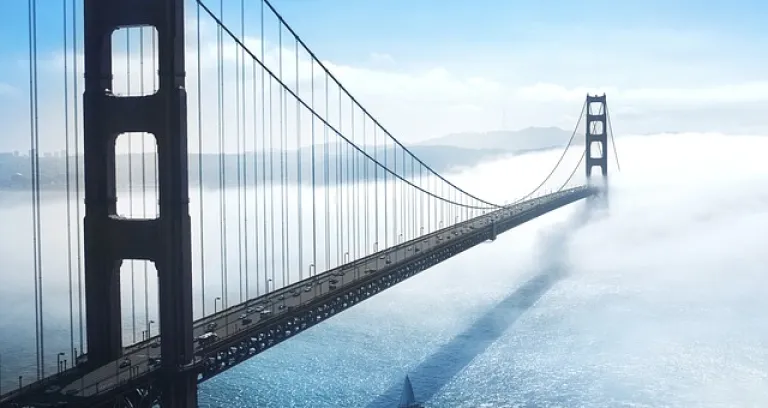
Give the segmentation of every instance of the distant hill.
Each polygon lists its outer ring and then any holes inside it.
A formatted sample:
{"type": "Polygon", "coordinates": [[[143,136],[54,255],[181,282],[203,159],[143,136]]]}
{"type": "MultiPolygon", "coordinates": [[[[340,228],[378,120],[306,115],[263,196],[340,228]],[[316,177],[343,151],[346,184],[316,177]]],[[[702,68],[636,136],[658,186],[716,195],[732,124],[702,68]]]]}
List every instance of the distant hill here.
{"type": "MultiPolygon", "coordinates": [[[[448,146],[472,149],[498,149],[516,153],[534,150],[538,150],[565,146],[573,133],[556,127],[530,127],[524,129],[511,131],[471,132],[456,133],[428,140],[420,144],[434,146],[448,146]]],[[[578,133],[574,142],[583,146],[583,133],[578,133]]]]}
{"type": "MultiPolygon", "coordinates": [[[[189,158],[189,181],[191,186],[202,185],[209,188],[216,188],[222,185],[235,186],[245,170],[247,184],[279,182],[283,179],[290,183],[312,183],[313,163],[316,183],[320,185],[379,178],[385,179],[384,171],[345,144],[317,145],[314,150],[314,161],[312,148],[303,148],[299,151],[250,152],[239,155],[191,154],[189,158]]],[[[447,146],[418,146],[408,146],[410,151],[439,174],[454,169],[474,166],[484,160],[505,155],[510,153],[500,149],[476,149],[447,146]]],[[[155,167],[153,154],[147,154],[143,172],[141,155],[135,154],[129,159],[128,155],[117,156],[117,186],[125,189],[131,182],[140,187],[143,178],[149,184],[153,184],[155,179],[155,167]],[[128,168],[132,168],[132,181],[129,177],[128,168]]],[[[0,189],[25,189],[31,186],[29,157],[0,152],[0,189]]],[[[403,149],[379,146],[375,149],[368,145],[367,153],[402,176],[419,175],[419,164],[408,155],[403,156],[403,149]]],[[[46,189],[64,188],[67,179],[64,156],[40,156],[40,187],[46,189]]],[[[74,183],[74,174],[70,174],[70,181],[74,183]]],[[[82,157],[80,157],[80,167],[82,172],[82,157]]],[[[71,164],[74,169],[74,157],[71,164]]]]}
{"type": "MultiPolygon", "coordinates": [[[[240,155],[230,154],[221,155],[215,154],[189,155],[190,186],[201,185],[208,188],[216,188],[222,185],[233,186],[238,184],[238,174],[242,177],[245,168],[247,184],[286,180],[291,183],[311,184],[314,164],[316,183],[320,185],[385,177],[384,172],[371,162],[345,144],[315,145],[315,158],[312,160],[312,148],[303,148],[299,151],[248,152],[240,155]]],[[[529,128],[516,131],[497,131],[481,133],[468,132],[452,134],[407,147],[420,159],[438,173],[475,166],[483,161],[507,155],[565,146],[571,136],[570,132],[554,127],[542,128],[529,128]]],[[[26,189],[31,185],[29,157],[10,153],[0,153],[0,189],[26,189]]],[[[117,160],[117,186],[125,189],[131,182],[140,187],[143,178],[151,185],[155,179],[154,157],[148,154],[143,173],[141,156],[134,153],[129,161],[129,155],[118,155],[117,160]],[[132,181],[128,178],[128,168],[132,168],[132,181]]],[[[382,146],[375,148],[367,147],[368,154],[403,176],[419,174],[419,166],[408,156],[403,157],[403,149],[390,146],[386,148],[382,146]]],[[[40,158],[40,186],[44,189],[62,189],[66,183],[65,158],[60,155],[46,155],[40,158]]],[[[577,135],[575,143],[582,144],[583,136],[577,135]]],[[[74,182],[74,175],[70,173],[70,181],[74,182]]],[[[82,171],[82,156],[79,163],[82,171]]]]}

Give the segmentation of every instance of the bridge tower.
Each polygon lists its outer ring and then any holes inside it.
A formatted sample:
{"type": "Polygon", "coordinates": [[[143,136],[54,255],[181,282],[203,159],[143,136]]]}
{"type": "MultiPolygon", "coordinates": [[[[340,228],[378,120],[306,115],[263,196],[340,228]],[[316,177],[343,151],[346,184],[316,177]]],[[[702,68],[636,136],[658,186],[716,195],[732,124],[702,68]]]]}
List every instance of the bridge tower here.
{"type": "Polygon", "coordinates": [[[588,181],[591,181],[593,167],[600,167],[604,182],[606,181],[608,172],[607,151],[607,107],[606,94],[601,96],[595,95],[587,95],[586,104],[586,129],[585,133],[586,139],[585,147],[586,165],[586,174],[588,181]]]}
{"type": "Polygon", "coordinates": [[[84,33],[85,87],[83,96],[84,138],[85,212],[84,222],[87,353],[89,366],[97,367],[120,358],[123,350],[122,343],[119,270],[123,260],[135,259],[153,261],[157,270],[162,363],[159,390],[163,407],[197,407],[196,378],[181,369],[193,360],[191,249],[188,182],[187,121],[184,53],[184,0],[84,0],[84,33]],[[128,132],[145,132],[153,135],[157,144],[159,212],[157,219],[124,219],[116,214],[116,136],[128,132]],[[158,37],[159,86],[156,93],[144,96],[117,96],[112,91],[112,35],[118,28],[148,25],[156,30],[158,37]]]}

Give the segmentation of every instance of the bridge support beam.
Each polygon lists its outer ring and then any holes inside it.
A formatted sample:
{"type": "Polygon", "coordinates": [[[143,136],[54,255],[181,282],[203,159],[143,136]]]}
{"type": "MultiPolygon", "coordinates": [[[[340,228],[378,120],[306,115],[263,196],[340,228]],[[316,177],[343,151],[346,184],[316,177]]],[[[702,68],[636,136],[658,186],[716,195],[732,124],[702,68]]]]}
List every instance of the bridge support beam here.
{"type": "Polygon", "coordinates": [[[191,273],[191,224],[189,212],[187,129],[184,51],[184,0],[84,0],[84,28],[85,88],[83,97],[84,123],[85,210],[84,229],[87,333],[89,366],[94,367],[119,359],[122,353],[119,267],[124,259],[152,260],[157,268],[163,381],[162,402],[167,407],[197,407],[196,381],[179,369],[193,360],[192,278],[191,273]],[[129,132],[144,132],[154,135],[157,144],[159,211],[158,219],[138,220],[119,218],[116,213],[115,144],[117,136],[129,132]],[[156,93],[144,96],[118,96],[113,93],[112,72],[112,34],[117,29],[132,26],[150,26],[156,29],[158,37],[159,86],[156,93]]]}
{"type": "Polygon", "coordinates": [[[607,105],[606,94],[601,96],[595,95],[596,96],[587,95],[586,124],[586,142],[585,146],[586,172],[587,179],[590,180],[592,175],[593,167],[599,167],[605,184],[608,174],[607,151],[607,138],[608,134],[607,125],[607,105]]]}

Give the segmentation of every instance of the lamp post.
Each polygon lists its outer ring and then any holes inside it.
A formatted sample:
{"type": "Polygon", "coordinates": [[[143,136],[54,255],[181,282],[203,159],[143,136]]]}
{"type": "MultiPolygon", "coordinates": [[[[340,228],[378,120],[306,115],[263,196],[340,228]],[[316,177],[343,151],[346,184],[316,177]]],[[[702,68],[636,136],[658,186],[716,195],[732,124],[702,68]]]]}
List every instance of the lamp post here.
{"type": "Polygon", "coordinates": [[[57,355],[57,369],[58,369],[57,373],[60,373],[61,371],[62,366],[61,361],[61,357],[65,355],[65,353],[61,352],[60,351],[57,355]]]}
{"type": "Polygon", "coordinates": [[[221,299],[221,297],[216,297],[214,301],[214,314],[218,313],[217,312],[217,307],[218,303],[221,299]]]}

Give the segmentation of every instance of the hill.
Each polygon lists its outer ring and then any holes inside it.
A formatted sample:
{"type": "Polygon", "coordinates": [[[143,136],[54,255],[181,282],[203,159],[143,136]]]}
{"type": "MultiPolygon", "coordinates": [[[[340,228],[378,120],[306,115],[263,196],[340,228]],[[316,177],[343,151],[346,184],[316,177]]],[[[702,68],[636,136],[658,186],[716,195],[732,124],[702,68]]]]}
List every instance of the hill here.
{"type": "MultiPolygon", "coordinates": [[[[516,153],[534,150],[538,150],[565,146],[572,135],[572,131],[568,131],[555,127],[531,127],[523,129],[512,131],[469,132],[455,133],[425,141],[421,145],[440,146],[449,146],[472,149],[499,149],[516,153]]],[[[580,132],[576,137],[575,143],[583,145],[583,137],[580,132]]]]}

